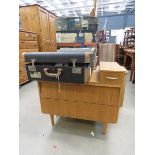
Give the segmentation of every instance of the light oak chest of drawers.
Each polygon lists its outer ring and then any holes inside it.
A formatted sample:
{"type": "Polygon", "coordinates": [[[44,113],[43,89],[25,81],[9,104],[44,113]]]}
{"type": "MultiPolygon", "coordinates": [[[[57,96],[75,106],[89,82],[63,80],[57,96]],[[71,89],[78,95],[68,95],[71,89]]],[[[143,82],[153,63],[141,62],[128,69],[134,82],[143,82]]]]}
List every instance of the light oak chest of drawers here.
{"type": "Polygon", "coordinates": [[[51,120],[54,126],[54,115],[58,115],[60,116],[76,118],[95,121],[102,122],[104,125],[103,132],[106,133],[108,123],[117,123],[119,111],[119,109],[122,105],[124,96],[125,89],[126,77],[127,72],[125,68],[120,66],[114,62],[101,62],[99,68],[93,71],[90,81],[86,84],[73,84],[61,83],[59,88],[58,83],[50,82],[46,82],[42,81],[38,82],[39,93],[40,97],[41,108],[42,112],[46,114],[50,114],[51,120]]]}
{"type": "Polygon", "coordinates": [[[26,73],[24,60],[23,55],[24,52],[37,52],[38,50],[37,34],[33,32],[24,31],[20,31],[19,34],[19,83],[20,85],[28,81],[27,73],[26,73]]]}

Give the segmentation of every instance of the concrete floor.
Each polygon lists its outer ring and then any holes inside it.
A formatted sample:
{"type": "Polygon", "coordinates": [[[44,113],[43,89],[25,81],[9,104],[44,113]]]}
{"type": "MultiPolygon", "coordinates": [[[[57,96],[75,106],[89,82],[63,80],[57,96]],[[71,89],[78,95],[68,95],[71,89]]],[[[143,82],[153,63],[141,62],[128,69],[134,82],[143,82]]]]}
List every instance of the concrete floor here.
{"type": "Polygon", "coordinates": [[[20,119],[19,129],[20,139],[20,155],[134,155],[135,147],[134,139],[134,135],[135,107],[135,85],[129,82],[129,72],[128,74],[124,102],[123,106],[120,110],[118,122],[117,124],[109,124],[106,136],[101,133],[102,127],[102,123],[96,123],[91,121],[87,121],[75,119],[60,117],[55,117],[55,126],[52,128],[50,120],[49,115],[41,113],[40,105],[39,100],[37,82],[32,82],[28,83],[21,87],[19,91],[20,95],[19,102],[20,100],[20,111],[19,115],[20,119]],[[90,133],[93,131],[94,135],[90,133]]]}

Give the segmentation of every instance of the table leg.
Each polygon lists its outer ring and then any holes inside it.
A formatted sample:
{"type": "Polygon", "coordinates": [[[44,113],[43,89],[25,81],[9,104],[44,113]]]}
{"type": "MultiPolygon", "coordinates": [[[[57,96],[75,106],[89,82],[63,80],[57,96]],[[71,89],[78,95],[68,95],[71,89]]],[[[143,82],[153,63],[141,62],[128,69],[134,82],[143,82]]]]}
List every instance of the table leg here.
{"type": "Polygon", "coordinates": [[[53,127],[54,125],[54,115],[50,115],[51,123],[53,127]]]}
{"type": "Polygon", "coordinates": [[[127,55],[125,53],[124,58],[124,67],[126,67],[126,65],[127,55]]]}
{"type": "Polygon", "coordinates": [[[131,58],[131,70],[130,77],[130,81],[134,80],[133,79],[133,68],[134,70],[133,65],[133,58],[131,58]]]}
{"type": "Polygon", "coordinates": [[[103,134],[106,134],[108,125],[109,124],[104,122],[103,125],[103,134]]]}

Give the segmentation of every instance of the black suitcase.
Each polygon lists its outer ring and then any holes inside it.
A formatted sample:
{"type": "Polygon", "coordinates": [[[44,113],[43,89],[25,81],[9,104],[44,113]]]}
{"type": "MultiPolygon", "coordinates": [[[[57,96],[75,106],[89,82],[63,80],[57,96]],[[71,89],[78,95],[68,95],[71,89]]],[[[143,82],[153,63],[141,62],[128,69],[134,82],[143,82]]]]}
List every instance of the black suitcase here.
{"type": "Polygon", "coordinates": [[[65,51],[67,52],[38,52],[24,53],[25,62],[28,63],[26,66],[27,73],[29,80],[39,80],[56,82],[73,83],[77,83],[81,84],[86,83],[88,82],[91,75],[92,69],[91,67],[93,62],[92,63],[91,53],[89,52],[69,52],[65,51]]]}

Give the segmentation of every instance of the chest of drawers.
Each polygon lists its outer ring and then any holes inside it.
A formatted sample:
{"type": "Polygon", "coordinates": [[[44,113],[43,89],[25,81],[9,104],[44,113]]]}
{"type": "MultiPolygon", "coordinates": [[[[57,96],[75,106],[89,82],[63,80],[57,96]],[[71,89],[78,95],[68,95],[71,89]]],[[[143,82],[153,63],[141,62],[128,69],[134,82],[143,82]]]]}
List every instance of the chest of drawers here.
{"type": "Polygon", "coordinates": [[[108,123],[117,123],[119,111],[119,108],[122,106],[125,88],[126,78],[126,74],[127,72],[125,68],[118,65],[117,63],[113,62],[107,63],[109,62],[101,62],[100,67],[93,71],[90,81],[86,84],[74,84],[60,83],[60,88],[58,83],[42,81],[38,82],[40,99],[41,105],[41,109],[43,113],[50,114],[52,123],[54,126],[54,115],[76,118],[95,121],[102,122],[104,125],[103,132],[106,133],[108,123]]]}
{"type": "Polygon", "coordinates": [[[38,50],[37,34],[33,32],[24,31],[20,31],[19,34],[19,83],[20,85],[28,81],[27,73],[26,73],[24,60],[23,57],[23,52],[37,52],[38,50]]]}

